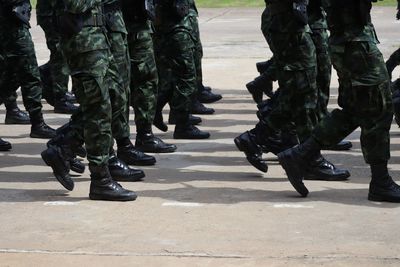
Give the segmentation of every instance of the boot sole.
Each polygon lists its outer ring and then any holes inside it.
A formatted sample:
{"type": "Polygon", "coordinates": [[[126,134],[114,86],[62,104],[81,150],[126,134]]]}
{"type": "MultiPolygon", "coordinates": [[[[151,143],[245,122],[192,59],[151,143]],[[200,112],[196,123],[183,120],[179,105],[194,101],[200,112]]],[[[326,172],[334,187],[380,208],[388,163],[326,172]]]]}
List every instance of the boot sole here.
{"type": "Polygon", "coordinates": [[[125,159],[118,157],[127,164],[129,165],[140,166],[152,166],[156,164],[156,160],[154,159],[155,160],[139,161],[133,161],[125,160],[125,159]]]}
{"type": "Polygon", "coordinates": [[[6,118],[5,123],[7,125],[26,125],[31,124],[30,120],[25,121],[7,120],[6,118]]]}
{"type": "Polygon", "coordinates": [[[325,150],[338,151],[346,151],[350,150],[353,146],[351,143],[350,144],[344,145],[339,148],[337,147],[330,147],[325,149],[325,150]]]}
{"type": "Polygon", "coordinates": [[[50,136],[46,136],[33,133],[30,133],[30,138],[45,139],[50,139],[54,137],[56,136],[54,135],[50,136]]]}
{"type": "Polygon", "coordinates": [[[222,95],[221,97],[217,97],[213,99],[203,99],[199,98],[198,100],[200,100],[198,101],[204,104],[211,104],[219,101],[222,100],[222,95]]]}
{"type": "Polygon", "coordinates": [[[176,151],[177,150],[176,146],[175,148],[161,149],[154,149],[149,147],[143,146],[141,146],[135,145],[136,149],[137,149],[145,153],[172,153],[176,151]]]}
{"type": "MultiPolygon", "coordinates": [[[[246,158],[249,163],[258,170],[262,172],[266,173],[268,172],[268,168],[267,164],[265,167],[258,166],[255,164],[253,164],[252,160],[249,159],[246,154],[246,158]]],[[[245,150],[241,144],[241,143],[239,139],[240,138],[236,138],[235,137],[234,142],[236,146],[239,150],[240,151],[245,153],[245,150]]]]}
{"type": "Polygon", "coordinates": [[[41,154],[41,156],[43,160],[46,164],[48,166],[52,168],[54,176],[63,187],[69,191],[71,191],[74,189],[74,185],[72,182],[72,185],[65,183],[64,179],[61,178],[63,177],[57,174],[56,174],[52,166],[53,164],[52,158],[47,155],[46,151],[43,151],[41,154]]]}
{"type": "Polygon", "coordinates": [[[288,177],[289,182],[290,182],[295,189],[302,197],[306,197],[309,193],[308,189],[307,189],[302,181],[303,177],[302,174],[301,176],[302,171],[292,167],[290,163],[290,156],[287,152],[283,152],[278,154],[278,158],[281,165],[285,171],[288,177]]]}
{"type": "Polygon", "coordinates": [[[210,135],[206,136],[183,136],[175,135],[174,133],[173,137],[174,139],[178,139],[193,140],[198,140],[209,139],[210,137],[210,135]]]}
{"type": "Polygon", "coordinates": [[[10,151],[12,149],[12,145],[10,144],[8,145],[6,145],[0,146],[0,151],[10,151]]]}
{"type": "Polygon", "coordinates": [[[203,112],[193,111],[192,110],[192,114],[197,115],[213,115],[215,112],[215,110],[211,111],[203,112]]]}
{"type": "Polygon", "coordinates": [[[369,193],[368,198],[369,201],[380,202],[387,202],[396,203],[400,203],[400,198],[390,197],[383,197],[383,196],[371,193],[369,193]]]}
{"type": "Polygon", "coordinates": [[[311,180],[328,181],[346,181],[350,179],[347,179],[351,176],[350,173],[348,173],[344,174],[335,176],[319,177],[320,176],[311,175],[307,176],[307,175],[304,176],[304,180],[311,180]]]}
{"type": "Polygon", "coordinates": [[[89,196],[90,199],[93,200],[111,201],[120,201],[122,202],[133,201],[137,199],[137,196],[135,195],[136,196],[118,197],[107,196],[96,194],[90,193],[89,196]]]}

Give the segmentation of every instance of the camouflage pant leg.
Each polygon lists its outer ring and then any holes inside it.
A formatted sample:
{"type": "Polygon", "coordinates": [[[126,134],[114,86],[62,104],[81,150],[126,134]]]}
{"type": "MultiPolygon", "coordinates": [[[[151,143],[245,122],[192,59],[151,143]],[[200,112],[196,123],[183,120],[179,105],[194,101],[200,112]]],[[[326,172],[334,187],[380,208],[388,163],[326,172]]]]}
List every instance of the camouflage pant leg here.
{"type": "Polygon", "coordinates": [[[112,134],[115,139],[122,139],[130,136],[129,119],[129,103],[130,91],[129,87],[130,75],[130,70],[128,50],[127,37],[125,33],[117,32],[109,32],[108,37],[111,49],[112,57],[107,75],[108,79],[109,93],[111,101],[112,111],[112,134]]]}
{"type": "Polygon", "coordinates": [[[291,122],[295,123],[298,136],[300,141],[306,140],[311,134],[318,120],[316,109],[317,105],[316,64],[315,49],[309,33],[288,34],[286,33],[274,33],[269,35],[270,39],[270,47],[274,54],[274,62],[280,89],[280,93],[278,97],[276,105],[271,112],[268,117],[264,119],[268,127],[275,131],[281,130],[291,122]]]}
{"type": "Polygon", "coordinates": [[[318,89],[318,109],[320,120],[329,112],[327,108],[329,100],[330,95],[330,91],[331,73],[332,65],[329,53],[328,42],[328,35],[327,30],[323,29],[314,29],[311,36],[313,40],[314,44],[316,48],[317,60],[317,76],[316,80],[318,89]]]}
{"type": "Polygon", "coordinates": [[[74,123],[78,126],[73,128],[70,134],[77,139],[82,139],[82,133],[79,129],[83,126],[83,136],[88,154],[87,157],[90,163],[97,165],[107,164],[109,151],[112,143],[111,119],[112,115],[112,111],[108,85],[107,81],[106,72],[109,66],[111,56],[109,50],[105,49],[99,50],[95,50],[82,53],[66,49],[64,51],[71,73],[74,92],[76,96],[84,117],[74,117],[83,121],[74,123]]]}
{"type": "Polygon", "coordinates": [[[199,88],[203,85],[203,74],[202,67],[203,49],[200,37],[200,32],[198,19],[195,15],[191,17],[192,21],[192,26],[193,30],[192,34],[194,38],[194,57],[196,70],[196,74],[197,84],[199,88]]]}
{"type": "Polygon", "coordinates": [[[361,145],[365,161],[370,164],[375,164],[387,161],[390,157],[390,139],[389,132],[391,125],[393,115],[392,111],[393,110],[387,72],[382,55],[376,45],[377,44],[366,42],[350,42],[344,45],[331,46],[331,56],[333,64],[338,73],[340,85],[339,88],[339,106],[343,109],[336,109],[319,124],[313,135],[323,146],[330,146],[337,143],[357,128],[361,126],[361,145]]]}
{"type": "Polygon", "coordinates": [[[42,107],[41,102],[42,88],[34,46],[31,35],[27,26],[12,21],[12,22],[1,20],[0,23],[0,41],[2,45],[4,53],[3,55],[7,68],[2,87],[16,89],[20,84],[25,108],[32,117],[40,116],[42,107]]]}
{"type": "MultiPolygon", "coordinates": [[[[160,65],[168,66],[165,70],[167,75],[169,70],[172,81],[173,90],[170,102],[171,110],[178,113],[185,114],[190,113],[192,100],[197,90],[196,73],[193,51],[194,46],[193,41],[189,33],[185,31],[174,31],[176,32],[169,33],[164,40],[163,46],[161,51],[162,55],[160,60],[165,61],[160,65]]],[[[170,88],[168,85],[166,89],[170,88]]]]}
{"type": "Polygon", "coordinates": [[[154,48],[151,25],[147,22],[143,22],[136,25],[128,30],[128,39],[131,69],[131,100],[135,113],[135,122],[138,127],[152,125],[154,118],[157,104],[158,78],[157,68],[155,59],[154,48]]]}
{"type": "Polygon", "coordinates": [[[310,137],[318,119],[315,111],[316,107],[317,94],[315,78],[316,72],[316,68],[306,70],[290,71],[280,71],[278,74],[278,78],[280,89],[280,93],[273,109],[269,115],[265,120],[269,127],[276,131],[284,129],[292,122],[294,122],[296,126],[296,130],[300,141],[303,141],[310,137]]]}
{"type": "Polygon", "coordinates": [[[49,61],[50,73],[51,77],[49,77],[53,83],[52,89],[55,96],[63,96],[68,90],[69,72],[66,61],[61,49],[60,44],[61,38],[55,27],[56,24],[53,17],[45,17],[37,16],[38,22],[45,34],[47,47],[50,51],[50,57],[49,61]]]}

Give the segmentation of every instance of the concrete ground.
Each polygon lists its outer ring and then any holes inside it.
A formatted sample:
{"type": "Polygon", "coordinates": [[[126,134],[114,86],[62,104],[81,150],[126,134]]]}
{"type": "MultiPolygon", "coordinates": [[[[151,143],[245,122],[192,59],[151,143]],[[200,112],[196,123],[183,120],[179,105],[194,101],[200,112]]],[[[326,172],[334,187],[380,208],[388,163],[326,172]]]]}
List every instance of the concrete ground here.
{"type": "MultiPolygon", "coordinates": [[[[201,28],[205,54],[204,64],[205,82],[224,96],[223,100],[210,106],[216,109],[216,115],[203,117],[201,129],[211,131],[211,139],[203,141],[176,141],[172,139],[172,131],[157,134],[166,141],[178,144],[179,150],[175,154],[157,155],[157,166],[144,168],[147,176],[144,182],[132,184],[124,183],[125,187],[135,190],[139,196],[138,201],[127,203],[96,202],[88,200],[89,173],[75,177],[76,187],[70,194],[54,179],[50,169],[44,165],[39,154],[45,147],[45,141],[28,138],[29,126],[17,126],[1,125],[1,136],[13,143],[13,151],[0,154],[0,266],[248,266],[400,266],[399,221],[400,209],[398,204],[374,203],[366,200],[370,176],[368,168],[364,163],[359,144],[359,129],[347,138],[355,144],[350,153],[325,151],[325,155],[339,167],[348,168],[352,175],[349,182],[306,182],[311,192],[308,198],[300,198],[287,181],[284,172],[273,155],[266,155],[270,168],[267,174],[261,173],[248,164],[242,153],[234,147],[233,138],[242,132],[253,127],[256,121],[256,108],[245,88],[245,83],[256,76],[255,63],[271,56],[259,30],[260,9],[200,9],[201,28]]],[[[375,8],[373,14],[385,58],[399,46],[399,23],[394,20],[394,8],[375,8]]],[[[398,180],[400,168],[400,130],[393,123],[391,173],[398,180]]],[[[33,23],[32,31],[40,64],[47,62],[48,54],[42,31],[33,23]]],[[[68,116],[53,113],[51,107],[44,104],[45,120],[54,128],[68,121],[68,116]]],[[[336,106],[338,83],[333,77],[331,109],[336,106]]],[[[4,107],[0,107],[0,122],[4,120],[4,107]]],[[[132,117],[131,130],[135,132],[132,117]]]]}

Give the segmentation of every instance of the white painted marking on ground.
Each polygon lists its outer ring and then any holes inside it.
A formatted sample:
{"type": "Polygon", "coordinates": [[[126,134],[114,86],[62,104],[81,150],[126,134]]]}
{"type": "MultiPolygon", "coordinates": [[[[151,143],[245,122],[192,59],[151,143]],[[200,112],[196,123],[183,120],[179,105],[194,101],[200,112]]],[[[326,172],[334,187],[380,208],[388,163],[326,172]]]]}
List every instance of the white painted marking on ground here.
{"type": "Polygon", "coordinates": [[[301,209],[310,209],[314,208],[314,206],[310,206],[298,204],[274,204],[273,207],[276,208],[284,208],[301,209]]]}
{"type": "Polygon", "coordinates": [[[44,205],[47,206],[70,206],[77,205],[77,203],[62,201],[55,201],[51,202],[45,202],[44,205]]]}
{"type": "Polygon", "coordinates": [[[182,202],[166,202],[162,204],[162,206],[173,207],[200,207],[204,206],[204,204],[198,203],[182,202]]]}

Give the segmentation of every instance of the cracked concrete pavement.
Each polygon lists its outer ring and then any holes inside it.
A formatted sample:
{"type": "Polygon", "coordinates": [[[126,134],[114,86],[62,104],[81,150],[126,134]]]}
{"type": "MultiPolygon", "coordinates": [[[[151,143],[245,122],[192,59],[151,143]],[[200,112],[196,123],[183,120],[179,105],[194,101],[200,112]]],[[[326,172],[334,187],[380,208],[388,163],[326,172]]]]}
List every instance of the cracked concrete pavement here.
{"type": "MultiPolygon", "coordinates": [[[[270,168],[267,174],[261,173],[248,164],[242,153],[234,147],[233,138],[254,125],[256,108],[244,87],[245,83],[256,76],[255,62],[264,60],[271,55],[259,29],[261,9],[226,9],[201,9],[200,25],[205,53],[204,66],[205,83],[224,96],[223,100],[210,106],[216,109],[216,115],[203,117],[202,129],[210,131],[212,136],[209,140],[195,141],[173,140],[171,131],[164,133],[156,132],[163,140],[178,144],[178,153],[157,156],[157,166],[144,168],[147,176],[144,182],[123,185],[138,192],[139,200],[129,203],[96,202],[88,200],[89,175],[75,176],[76,188],[72,193],[66,192],[53,177],[50,169],[44,165],[39,155],[45,146],[45,141],[28,138],[29,126],[17,126],[1,125],[1,136],[13,143],[13,151],[0,154],[0,266],[248,266],[400,266],[399,221],[400,209],[398,204],[376,203],[366,201],[369,179],[369,171],[363,160],[359,143],[359,129],[348,137],[355,145],[350,152],[325,151],[325,155],[339,167],[348,168],[352,175],[350,181],[333,183],[321,182],[306,182],[312,194],[307,199],[299,198],[290,185],[274,156],[266,155],[270,168]]],[[[381,43],[380,47],[387,58],[400,44],[399,24],[394,18],[395,8],[375,8],[373,15],[381,43]]],[[[400,131],[394,123],[392,129],[392,158],[390,166],[394,178],[399,181],[400,131]]],[[[32,32],[40,64],[47,62],[48,53],[42,32],[33,21],[32,32]]],[[[45,118],[52,127],[60,126],[68,120],[68,116],[53,113],[51,107],[44,104],[45,118]]],[[[338,81],[333,76],[331,108],[336,107],[338,81]]],[[[4,106],[0,110],[0,122],[4,121],[4,106]]],[[[132,132],[135,128],[131,118],[132,132]]]]}

